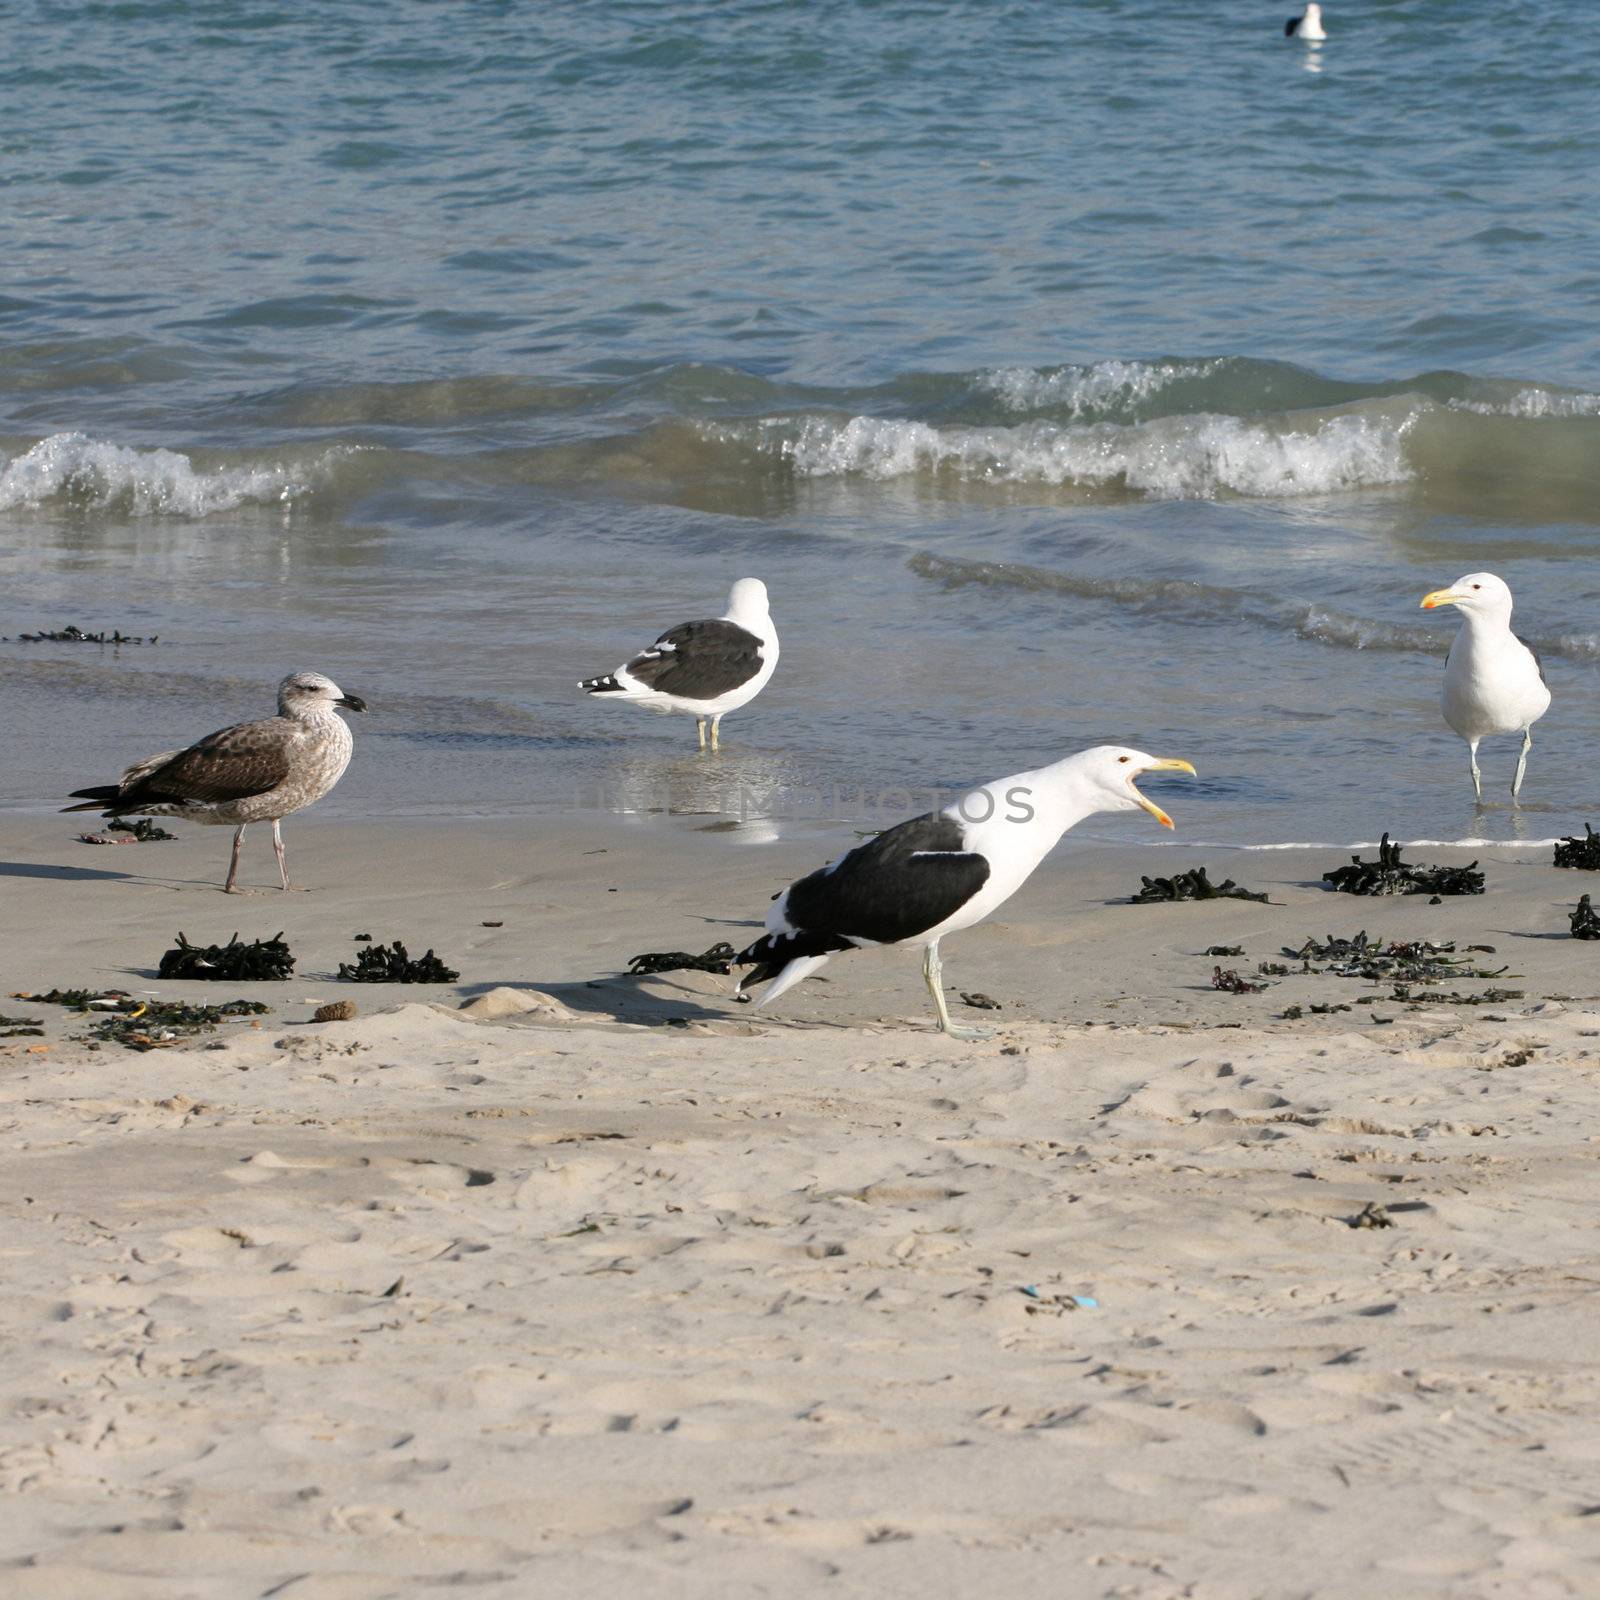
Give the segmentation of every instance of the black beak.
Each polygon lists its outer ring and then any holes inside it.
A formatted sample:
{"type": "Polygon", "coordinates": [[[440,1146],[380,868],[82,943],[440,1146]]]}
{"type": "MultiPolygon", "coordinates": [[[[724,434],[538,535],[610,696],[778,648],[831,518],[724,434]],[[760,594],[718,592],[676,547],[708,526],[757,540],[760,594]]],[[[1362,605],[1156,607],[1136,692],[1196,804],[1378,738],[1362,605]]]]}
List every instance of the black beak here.
{"type": "Polygon", "coordinates": [[[354,695],[346,695],[337,700],[335,704],[359,713],[366,713],[368,709],[367,704],[361,697],[354,695]]]}

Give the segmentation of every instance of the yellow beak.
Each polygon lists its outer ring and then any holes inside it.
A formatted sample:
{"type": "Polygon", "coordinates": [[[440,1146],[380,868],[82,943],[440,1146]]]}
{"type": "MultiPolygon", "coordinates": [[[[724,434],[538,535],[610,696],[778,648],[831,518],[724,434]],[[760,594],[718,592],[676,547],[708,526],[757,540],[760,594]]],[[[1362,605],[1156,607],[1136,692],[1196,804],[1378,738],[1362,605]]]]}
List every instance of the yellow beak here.
{"type": "MultiPolygon", "coordinates": [[[[1164,758],[1153,762],[1136,776],[1159,771],[1180,771],[1192,776],[1198,775],[1191,763],[1180,758],[1164,758]]],[[[1156,804],[1138,791],[1135,785],[1134,793],[1139,805],[1150,814],[1163,826],[1170,829],[1174,827],[1172,819],[1156,804]]]]}
{"type": "Polygon", "coordinates": [[[1454,604],[1463,597],[1459,595],[1452,589],[1447,588],[1434,591],[1424,596],[1420,603],[1420,608],[1430,610],[1442,606],[1454,604]]]}

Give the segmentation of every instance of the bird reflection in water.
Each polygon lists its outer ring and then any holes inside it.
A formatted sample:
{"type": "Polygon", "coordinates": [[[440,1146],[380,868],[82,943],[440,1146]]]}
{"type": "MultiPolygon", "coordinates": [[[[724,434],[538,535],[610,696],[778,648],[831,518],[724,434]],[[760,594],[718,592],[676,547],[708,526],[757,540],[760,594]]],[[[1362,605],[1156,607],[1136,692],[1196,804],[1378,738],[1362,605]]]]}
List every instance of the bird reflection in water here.
{"type": "Polygon", "coordinates": [[[579,804],[623,816],[697,817],[741,844],[769,842],[778,837],[783,821],[828,815],[828,794],[787,755],[724,749],[712,763],[697,756],[655,757],[633,753],[620,758],[585,785],[579,804]]]}

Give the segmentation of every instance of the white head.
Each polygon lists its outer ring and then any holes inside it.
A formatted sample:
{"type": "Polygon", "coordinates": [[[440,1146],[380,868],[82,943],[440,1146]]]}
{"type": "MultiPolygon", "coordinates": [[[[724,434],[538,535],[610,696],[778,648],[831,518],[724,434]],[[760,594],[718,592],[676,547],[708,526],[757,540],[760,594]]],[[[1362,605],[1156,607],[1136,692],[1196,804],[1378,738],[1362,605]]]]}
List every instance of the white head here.
{"type": "Polygon", "coordinates": [[[1061,764],[1070,774],[1082,800],[1091,812],[1146,811],[1164,827],[1173,828],[1172,819],[1158,806],[1137,790],[1136,779],[1150,772],[1177,771],[1194,776],[1196,771],[1189,762],[1180,758],[1158,758],[1125,747],[1101,746],[1080,753],[1061,764]]]}
{"type": "Polygon", "coordinates": [[[333,680],[315,671],[302,670],[288,674],[278,685],[278,707],[280,716],[306,716],[338,706],[359,712],[368,710],[365,701],[354,695],[347,696],[333,680]]]}
{"type": "Polygon", "coordinates": [[[761,580],[750,578],[741,578],[734,583],[730,592],[728,611],[730,617],[762,618],[768,614],[769,604],[766,586],[761,580]]]}
{"type": "Polygon", "coordinates": [[[1321,25],[1321,6],[1313,0],[1309,0],[1305,6],[1304,21],[1314,25],[1321,25]]]}
{"type": "Polygon", "coordinates": [[[1420,608],[1429,610],[1453,604],[1470,619],[1484,618],[1504,621],[1509,619],[1513,605],[1512,594],[1507,584],[1497,575],[1486,572],[1474,572],[1461,578],[1447,588],[1434,591],[1423,597],[1420,608]]]}

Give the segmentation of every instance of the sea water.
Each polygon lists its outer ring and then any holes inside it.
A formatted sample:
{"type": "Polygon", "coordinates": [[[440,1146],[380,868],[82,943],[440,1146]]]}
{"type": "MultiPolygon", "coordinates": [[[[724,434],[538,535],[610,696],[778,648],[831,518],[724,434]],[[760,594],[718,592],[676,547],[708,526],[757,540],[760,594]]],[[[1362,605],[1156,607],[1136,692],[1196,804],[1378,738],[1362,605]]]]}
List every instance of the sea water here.
{"type": "Polygon", "coordinates": [[[1330,8],[1320,49],[1282,38],[1282,5],[1114,0],[516,3],[331,0],[312,6],[136,0],[8,6],[0,136],[0,808],[42,810],[138,757],[268,709],[279,675],[309,665],[373,704],[329,813],[690,812],[751,839],[807,815],[878,824],[958,789],[1105,740],[1193,760],[1201,780],[1153,784],[1187,838],[1250,844],[1402,837],[1549,837],[1600,813],[1600,250],[1600,35],[1585,4],[1360,0],[1330,8]],[[1420,613],[1420,595],[1478,567],[1506,577],[1555,695],[1535,738],[1521,815],[1506,809],[1515,742],[1485,745],[1488,811],[1474,811],[1463,746],[1440,722],[1437,696],[1454,612],[1420,613]],[[589,700],[575,687],[682,619],[719,614],[733,577],[767,581],[784,656],[769,690],[725,723],[722,757],[699,758],[690,722],[589,700]],[[19,639],[68,624],[159,638],[122,649],[19,639]]]}

